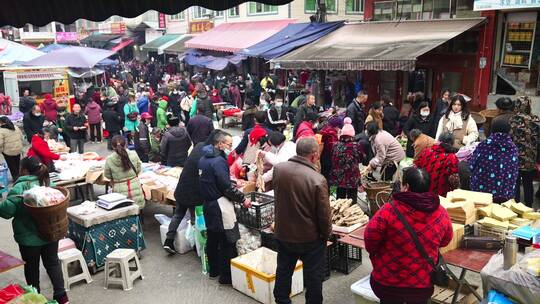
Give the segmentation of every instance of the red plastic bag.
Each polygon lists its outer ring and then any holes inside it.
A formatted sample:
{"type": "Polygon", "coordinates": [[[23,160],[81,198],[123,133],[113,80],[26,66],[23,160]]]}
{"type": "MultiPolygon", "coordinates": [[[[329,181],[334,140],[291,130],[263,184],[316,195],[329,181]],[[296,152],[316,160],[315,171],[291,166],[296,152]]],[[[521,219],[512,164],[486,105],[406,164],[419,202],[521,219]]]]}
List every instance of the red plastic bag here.
{"type": "Polygon", "coordinates": [[[12,300],[25,293],[25,292],[19,285],[11,284],[0,290],[0,304],[4,304],[7,303],[12,300]]]}

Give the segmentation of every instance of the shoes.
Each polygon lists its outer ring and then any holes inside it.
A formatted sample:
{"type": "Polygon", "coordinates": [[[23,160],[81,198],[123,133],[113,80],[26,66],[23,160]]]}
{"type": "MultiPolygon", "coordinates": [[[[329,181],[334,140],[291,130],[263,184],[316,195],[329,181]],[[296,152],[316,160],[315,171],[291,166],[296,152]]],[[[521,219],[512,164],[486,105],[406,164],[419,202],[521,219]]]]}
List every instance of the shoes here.
{"type": "Polygon", "coordinates": [[[92,145],[93,144],[97,143],[95,141],[91,141],[92,145]]]}
{"type": "Polygon", "coordinates": [[[166,239],[163,246],[163,249],[169,253],[169,254],[173,255],[177,253],[177,252],[174,245],[174,240],[172,239],[166,239]]]}
{"type": "Polygon", "coordinates": [[[215,274],[215,275],[209,273],[209,279],[212,280],[217,280],[219,278],[219,274],[215,274]]]}
{"type": "Polygon", "coordinates": [[[103,142],[101,141],[96,142],[99,144],[100,144],[103,142]]]}
{"type": "Polygon", "coordinates": [[[220,276],[219,283],[222,285],[232,285],[232,279],[230,277],[226,279],[224,279],[221,277],[220,276]]]}
{"type": "Polygon", "coordinates": [[[67,296],[68,295],[64,293],[63,295],[59,297],[55,297],[54,300],[60,304],[69,304],[69,300],[67,296]]]}

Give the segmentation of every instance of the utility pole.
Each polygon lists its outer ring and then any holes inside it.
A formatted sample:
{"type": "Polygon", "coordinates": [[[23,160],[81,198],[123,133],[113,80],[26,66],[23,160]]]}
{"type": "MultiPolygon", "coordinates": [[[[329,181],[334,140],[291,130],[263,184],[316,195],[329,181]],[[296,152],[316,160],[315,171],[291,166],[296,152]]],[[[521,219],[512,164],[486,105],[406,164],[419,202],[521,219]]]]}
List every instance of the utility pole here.
{"type": "Polygon", "coordinates": [[[326,22],[326,5],[325,0],[317,0],[316,5],[317,5],[316,18],[316,22],[321,23],[326,22]]]}

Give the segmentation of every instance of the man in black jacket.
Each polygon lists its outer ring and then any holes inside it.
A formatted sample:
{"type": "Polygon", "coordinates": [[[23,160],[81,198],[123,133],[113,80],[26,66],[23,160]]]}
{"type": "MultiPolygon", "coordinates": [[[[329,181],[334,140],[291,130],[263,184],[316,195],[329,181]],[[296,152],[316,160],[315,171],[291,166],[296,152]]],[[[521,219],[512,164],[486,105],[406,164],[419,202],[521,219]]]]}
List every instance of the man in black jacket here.
{"type": "Polygon", "coordinates": [[[202,112],[204,115],[211,119],[213,119],[214,108],[212,102],[208,96],[208,92],[204,89],[202,89],[198,91],[196,99],[197,107],[201,106],[203,111],[202,112]]]}
{"type": "Polygon", "coordinates": [[[346,116],[351,118],[354,129],[356,134],[360,134],[364,132],[364,125],[366,116],[365,105],[366,101],[367,103],[368,95],[363,91],[359,91],[356,98],[351,102],[347,108],[346,112],[346,116]]]}
{"type": "Polygon", "coordinates": [[[204,115],[204,109],[203,105],[197,104],[197,115],[190,119],[187,125],[187,130],[191,139],[192,139],[194,145],[196,145],[200,142],[206,141],[209,135],[214,129],[212,120],[204,115]]]}
{"type": "Polygon", "coordinates": [[[180,127],[179,124],[180,121],[178,117],[172,117],[168,119],[169,128],[163,135],[160,146],[160,150],[163,157],[161,162],[164,164],[171,167],[180,166],[182,167],[188,155],[188,151],[192,144],[190,137],[185,127],[180,127]]]}
{"type": "Polygon", "coordinates": [[[295,122],[293,133],[294,134],[296,134],[297,129],[299,125],[303,122],[308,113],[311,113],[318,114],[318,108],[316,105],[316,99],[314,95],[311,94],[306,96],[306,102],[300,106],[299,107],[296,113],[295,122]]]}
{"type": "Polygon", "coordinates": [[[87,125],[86,118],[81,112],[81,106],[78,104],[74,104],[72,109],[72,113],[66,118],[65,125],[66,131],[68,134],[71,142],[70,146],[71,148],[71,152],[77,152],[78,149],[79,154],[84,154],[84,146],[86,139],[87,129],[87,125]]]}
{"type": "Polygon", "coordinates": [[[389,133],[393,136],[397,136],[400,112],[394,105],[389,96],[382,96],[383,110],[383,129],[389,133]]]}
{"type": "Polygon", "coordinates": [[[30,111],[24,115],[23,120],[23,126],[25,134],[29,143],[31,142],[32,136],[36,134],[41,130],[42,130],[45,119],[41,112],[39,105],[34,105],[30,111]]]}
{"type": "Polygon", "coordinates": [[[149,162],[149,155],[151,148],[150,136],[152,135],[150,133],[152,117],[148,112],[143,112],[141,115],[141,121],[135,133],[134,140],[135,150],[142,162],[149,162]]]}
{"type": "Polygon", "coordinates": [[[30,91],[29,89],[25,89],[23,93],[23,97],[20,98],[19,105],[19,111],[25,114],[31,111],[34,106],[36,103],[35,99],[31,96],[30,95],[30,91]]]}
{"type": "Polygon", "coordinates": [[[112,138],[116,135],[120,135],[120,131],[122,130],[124,124],[123,115],[117,112],[116,107],[117,109],[117,104],[112,102],[107,102],[105,111],[103,113],[103,120],[105,123],[105,130],[107,130],[109,134],[107,142],[107,146],[108,150],[112,150],[112,138]]]}
{"type": "Polygon", "coordinates": [[[174,245],[174,241],[176,234],[178,228],[187,211],[190,210],[190,215],[192,219],[192,224],[194,221],[194,207],[199,206],[203,204],[203,200],[200,193],[199,184],[199,174],[198,163],[203,155],[203,146],[212,145],[215,136],[224,132],[216,128],[210,134],[206,141],[196,144],[186,160],[174,194],[176,205],[175,212],[171,220],[163,247],[168,252],[171,254],[176,254],[176,249],[174,245]]]}

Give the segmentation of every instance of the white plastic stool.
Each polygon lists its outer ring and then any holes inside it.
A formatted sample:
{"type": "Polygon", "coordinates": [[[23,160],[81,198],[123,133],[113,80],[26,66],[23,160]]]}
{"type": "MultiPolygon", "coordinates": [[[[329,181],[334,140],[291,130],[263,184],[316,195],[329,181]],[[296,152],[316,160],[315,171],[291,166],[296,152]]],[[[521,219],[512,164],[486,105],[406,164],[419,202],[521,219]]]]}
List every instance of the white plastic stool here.
{"type": "Polygon", "coordinates": [[[64,281],[64,285],[65,289],[69,291],[69,288],[71,284],[84,280],[86,280],[87,285],[93,281],[91,277],[85,260],[83,256],[81,251],[75,248],[71,248],[58,253],[59,260],[61,261],[61,265],[64,281]],[[70,264],[75,262],[79,262],[82,272],[73,276],[69,276],[68,268],[70,264]]]}
{"type": "Polygon", "coordinates": [[[133,289],[133,282],[138,278],[144,279],[138,256],[136,254],[135,250],[131,249],[117,249],[107,255],[105,265],[105,281],[104,288],[107,289],[110,284],[121,284],[125,291],[133,289]],[[130,266],[131,262],[135,265],[130,266]]]}

